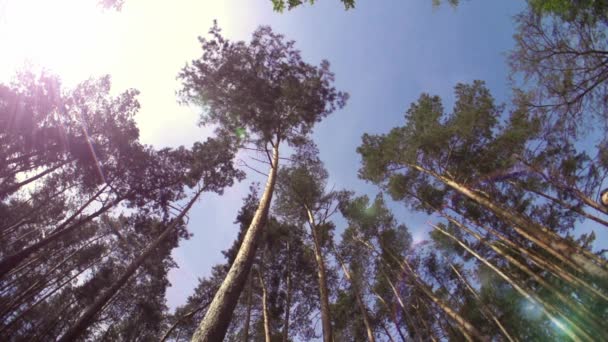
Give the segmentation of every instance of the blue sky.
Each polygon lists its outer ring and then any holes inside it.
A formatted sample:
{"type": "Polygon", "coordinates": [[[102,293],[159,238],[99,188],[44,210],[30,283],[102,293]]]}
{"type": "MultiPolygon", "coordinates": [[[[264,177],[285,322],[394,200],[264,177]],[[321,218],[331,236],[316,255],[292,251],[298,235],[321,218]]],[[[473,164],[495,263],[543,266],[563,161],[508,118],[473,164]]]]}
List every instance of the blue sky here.
{"type": "MultiPolygon", "coordinates": [[[[336,75],[336,86],[352,95],[347,106],[318,125],[314,137],[330,175],[330,185],[374,196],[378,189],[356,178],[360,160],[355,150],[363,133],[383,133],[404,122],[403,113],[422,92],[440,95],[448,109],[453,101],[452,88],[456,83],[484,79],[499,103],[508,101],[510,88],[507,79],[506,52],[513,47],[513,17],[523,6],[523,1],[477,0],[465,1],[456,9],[446,6],[433,8],[430,0],[359,0],[355,10],[345,11],[338,0],[318,0],[314,6],[306,6],[281,14],[273,12],[270,0],[188,0],[164,1],[127,0],[122,12],[103,12],[96,8],[94,0],[0,0],[0,38],[7,53],[0,56],[0,81],[7,82],[24,62],[46,68],[60,75],[68,86],[94,75],[111,74],[116,93],[128,88],[139,88],[142,108],[136,119],[140,128],[142,141],[159,147],[189,145],[198,140],[203,140],[210,134],[209,129],[196,127],[198,109],[176,105],[175,90],[180,86],[175,78],[180,68],[200,54],[197,36],[205,35],[215,18],[231,40],[247,40],[258,25],[266,25],[296,41],[306,61],[317,64],[323,59],[329,60],[336,75]]],[[[211,194],[203,197],[190,213],[189,229],[195,235],[172,253],[180,267],[170,272],[171,287],[167,295],[170,308],[184,303],[201,277],[208,275],[212,265],[224,261],[220,251],[230,246],[238,231],[233,222],[252,181],[265,182],[254,173],[248,179],[226,191],[223,197],[211,194]]],[[[428,230],[423,216],[409,214],[403,206],[393,205],[396,216],[409,226],[415,238],[421,239],[428,230]]]]}
{"type": "MultiPolygon", "coordinates": [[[[355,151],[363,133],[383,133],[404,122],[403,113],[422,92],[437,94],[444,98],[447,107],[451,106],[453,86],[459,82],[467,82],[477,79],[485,80],[499,102],[508,99],[507,67],[504,54],[512,47],[512,17],[520,8],[517,2],[497,1],[470,1],[455,9],[445,6],[433,9],[430,0],[392,1],[360,1],[355,10],[345,12],[339,1],[319,1],[313,6],[306,6],[281,14],[272,12],[269,1],[248,1],[247,9],[240,7],[236,14],[250,13],[241,18],[248,28],[231,38],[245,39],[259,24],[266,25],[294,40],[307,61],[317,63],[323,59],[329,60],[336,75],[336,87],[351,94],[348,106],[333,114],[317,126],[314,137],[330,175],[330,184],[338,188],[347,188],[372,197],[378,192],[377,188],[358,179],[356,174],[361,161],[355,151]]],[[[236,226],[231,224],[246,192],[250,179],[263,180],[254,176],[226,193],[230,200],[203,200],[191,216],[191,226],[195,236],[174,254],[183,268],[172,273],[175,286],[168,291],[169,304],[182,302],[190,287],[196,284],[195,276],[206,275],[212,264],[223,261],[219,251],[227,247],[236,235],[236,226]]],[[[401,205],[393,205],[394,212],[400,220],[408,225],[417,239],[428,229],[422,216],[409,214],[401,205]]],[[[225,27],[222,18],[218,18],[220,27],[225,27]]]]}

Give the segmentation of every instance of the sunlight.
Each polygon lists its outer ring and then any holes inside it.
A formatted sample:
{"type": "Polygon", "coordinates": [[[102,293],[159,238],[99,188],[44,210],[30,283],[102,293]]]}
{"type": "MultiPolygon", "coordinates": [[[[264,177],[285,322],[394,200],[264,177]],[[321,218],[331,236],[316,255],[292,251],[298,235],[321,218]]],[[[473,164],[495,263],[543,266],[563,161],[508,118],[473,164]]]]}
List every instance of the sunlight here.
{"type": "Polygon", "coordinates": [[[0,6],[0,39],[3,43],[3,62],[0,66],[0,74],[3,78],[11,77],[15,70],[23,67],[25,63],[55,71],[63,71],[76,68],[88,57],[105,58],[111,51],[101,51],[95,48],[95,42],[101,37],[103,16],[111,14],[103,11],[97,6],[96,1],[68,0],[56,0],[52,1],[38,0],[5,0],[0,6]]]}

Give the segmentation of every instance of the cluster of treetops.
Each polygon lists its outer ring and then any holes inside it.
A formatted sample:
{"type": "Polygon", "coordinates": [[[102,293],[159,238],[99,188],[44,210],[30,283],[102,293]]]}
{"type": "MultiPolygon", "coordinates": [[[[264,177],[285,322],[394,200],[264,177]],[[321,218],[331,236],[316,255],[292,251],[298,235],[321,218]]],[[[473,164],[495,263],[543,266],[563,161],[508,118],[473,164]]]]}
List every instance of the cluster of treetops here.
{"type": "MultiPolygon", "coordinates": [[[[608,333],[608,267],[604,251],[593,250],[594,233],[580,234],[579,229],[608,229],[608,211],[599,198],[608,170],[607,108],[608,94],[608,14],[605,2],[590,0],[529,0],[529,6],[517,18],[516,46],[508,62],[520,82],[508,106],[496,103],[483,81],[456,85],[453,109],[445,109],[439,97],[423,93],[405,112],[403,125],[379,135],[364,134],[357,152],[361,158],[359,177],[378,186],[379,194],[373,198],[328,187],[328,176],[310,134],[315,124],[346,104],[348,96],[333,86],[334,77],[326,61],[317,66],[303,61],[293,42],[265,27],[257,29],[249,42],[225,40],[216,24],[201,42],[202,55],[182,69],[180,100],[204,108],[200,124],[216,127],[214,136],[189,147],[157,149],[140,143],[134,118],[139,107],[134,89],[112,97],[109,77],[87,80],[72,89],[63,89],[57,76],[21,72],[13,83],[0,86],[0,341],[23,341],[299,341],[321,338],[325,341],[597,341],[608,333]],[[176,266],[170,252],[191,235],[187,225],[190,208],[210,192],[219,193],[246,177],[234,162],[239,151],[258,163],[268,182],[252,186],[236,218],[241,233],[217,264],[183,305],[170,314],[165,301],[169,270],[176,266]],[[398,222],[386,203],[388,197],[404,210],[429,215],[430,239],[414,243],[406,225],[398,222]]],[[[292,9],[303,1],[273,1],[276,10],[292,9]]],[[[211,227],[190,227],[203,236],[211,227]]]]}

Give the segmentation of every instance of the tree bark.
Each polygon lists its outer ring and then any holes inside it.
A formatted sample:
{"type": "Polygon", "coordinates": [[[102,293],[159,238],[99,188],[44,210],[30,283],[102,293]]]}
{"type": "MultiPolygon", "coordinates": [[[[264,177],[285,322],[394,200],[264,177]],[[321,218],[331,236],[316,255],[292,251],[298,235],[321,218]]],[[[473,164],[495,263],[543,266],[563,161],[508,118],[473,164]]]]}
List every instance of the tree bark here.
{"type": "MultiPolygon", "coordinates": [[[[487,260],[479,255],[458,239],[446,231],[434,226],[435,229],[455,241],[459,245],[495,272],[508,283],[525,298],[534,303],[538,303],[543,311],[552,321],[557,321],[555,316],[560,311],[553,305],[543,300],[535,294],[525,290],[523,287],[518,284],[510,277],[487,260]]],[[[568,325],[571,329],[559,325],[563,332],[576,342],[581,338],[588,341],[594,341],[586,332],[564,315],[561,315],[562,319],[568,323],[568,325]],[[576,336],[574,333],[576,331],[576,336]]]]}
{"type": "Polygon", "coordinates": [[[315,259],[316,259],[319,288],[320,295],[323,337],[323,342],[333,342],[333,335],[331,323],[331,316],[329,302],[329,293],[327,284],[325,264],[324,258],[322,252],[317,230],[317,226],[312,212],[309,208],[305,208],[307,212],[312,235],[313,239],[315,259]]]}
{"type": "Polygon", "coordinates": [[[461,184],[416,164],[408,164],[408,166],[418,171],[429,175],[437,179],[464,196],[486,208],[502,219],[513,224],[516,231],[531,241],[545,249],[560,260],[568,261],[578,267],[586,273],[599,279],[608,280],[608,271],[603,267],[596,263],[596,261],[602,261],[599,257],[591,253],[569,243],[564,239],[543,226],[532,222],[524,216],[507,209],[493,202],[489,199],[461,184]]]}
{"type": "Polygon", "coordinates": [[[268,296],[266,287],[263,274],[258,268],[258,276],[262,292],[262,302],[263,320],[264,332],[265,342],[271,342],[271,335],[270,320],[268,308],[268,296]]]}
{"type": "Polygon", "coordinates": [[[176,228],[183,218],[191,208],[202,193],[204,188],[198,190],[186,206],[174,220],[170,225],[166,227],[162,233],[150,244],[143,251],[135,260],[133,260],[121,275],[110,287],[102,291],[96,298],[93,303],[87,307],[77,320],[58,341],[61,342],[73,341],[80,337],[92,323],[95,317],[109,300],[114,296],[155,250],[169,235],[176,228]]]}
{"type": "Polygon", "coordinates": [[[255,257],[257,243],[265,225],[275,185],[279,158],[278,141],[273,145],[272,162],[265,189],[251,223],[245,235],[236,257],[227,275],[215,296],[204,318],[192,337],[192,342],[212,342],[223,341],[240,295],[244,287],[255,257]]]}
{"type": "Polygon", "coordinates": [[[282,342],[288,342],[289,335],[289,331],[291,300],[291,268],[290,270],[291,256],[290,244],[288,240],[286,246],[287,252],[286,275],[286,280],[285,278],[286,286],[286,294],[285,315],[284,324],[282,336],[282,342]]]}
{"type": "Polygon", "coordinates": [[[102,207],[94,213],[66,228],[64,228],[68,222],[72,220],[97,197],[106,188],[104,187],[73,215],[45,238],[25,248],[20,251],[9,256],[0,261],[0,279],[4,277],[9,272],[18,266],[18,265],[32,254],[54,241],[65,235],[102,214],[117,204],[125,198],[120,196],[109,204],[102,207]]]}
{"type": "Polygon", "coordinates": [[[483,302],[477,293],[469,283],[464,276],[462,276],[460,272],[451,264],[450,265],[452,269],[463,283],[465,286],[472,294],[479,304],[483,314],[489,319],[493,321],[497,326],[505,338],[510,342],[517,342],[517,339],[511,336],[501,322],[483,302]]]}
{"type": "Polygon", "coordinates": [[[334,253],[343,270],[345,276],[350,283],[355,293],[356,301],[362,316],[368,339],[369,342],[375,342],[375,338],[371,324],[369,320],[369,316],[361,294],[357,285],[355,284],[349,271],[334,247],[334,253]]]}
{"type": "MultiPolygon", "coordinates": [[[[471,230],[467,227],[454,220],[453,223],[469,234],[474,236],[479,241],[483,243],[518,269],[526,274],[535,281],[550,292],[575,313],[574,318],[586,325],[593,328],[598,333],[606,329],[602,325],[601,320],[593,313],[586,308],[574,302],[569,296],[562,293],[562,291],[546,281],[527,265],[514,258],[495,245],[486,243],[480,235],[471,230]]],[[[461,241],[457,242],[462,245],[461,241]]]]}
{"type": "Polygon", "coordinates": [[[252,278],[251,274],[250,274],[247,281],[247,308],[243,331],[243,342],[248,342],[249,338],[249,333],[251,316],[252,304],[252,278]]]}

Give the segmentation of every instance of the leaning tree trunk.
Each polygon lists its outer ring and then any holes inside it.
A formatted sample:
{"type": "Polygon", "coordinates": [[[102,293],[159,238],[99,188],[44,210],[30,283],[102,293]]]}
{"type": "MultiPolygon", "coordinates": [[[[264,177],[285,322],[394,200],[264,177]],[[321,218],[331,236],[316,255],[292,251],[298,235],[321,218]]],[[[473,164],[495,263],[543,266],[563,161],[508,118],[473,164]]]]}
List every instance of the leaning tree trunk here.
{"type": "Polygon", "coordinates": [[[354,282],[350,273],[348,269],[339,255],[336,249],[334,247],[334,253],[336,257],[342,268],[346,278],[350,282],[352,287],[355,294],[356,301],[360,311],[364,324],[369,342],[375,342],[375,338],[372,327],[370,322],[368,313],[360,291],[358,286],[354,282]]]}
{"type": "Polygon", "coordinates": [[[68,234],[109,210],[123,200],[125,196],[118,197],[108,204],[102,207],[95,212],[69,226],[66,225],[70,222],[95,200],[105,188],[105,186],[92,197],[75,213],[45,238],[31,245],[26,247],[20,251],[6,257],[0,261],[0,279],[20,265],[26,259],[39,250],[53,242],[68,234]]]}
{"type": "Polygon", "coordinates": [[[541,309],[551,321],[556,321],[556,316],[560,315],[563,320],[567,323],[569,328],[559,325],[563,332],[575,341],[582,340],[589,341],[593,341],[589,334],[557,309],[557,307],[550,303],[544,300],[534,293],[526,290],[500,269],[478,254],[457,238],[446,231],[436,226],[432,226],[438,231],[451,239],[468,252],[491,269],[514,288],[519,293],[525,298],[529,300],[533,303],[538,303],[541,309]]]}
{"type": "Polygon", "coordinates": [[[465,277],[456,269],[452,263],[450,266],[455,273],[465,286],[470,292],[478,303],[483,315],[488,319],[493,321],[499,329],[507,341],[511,342],[517,342],[517,339],[511,336],[507,330],[496,316],[490,309],[482,300],[478,294],[469,283],[465,277]]]}
{"type": "Polygon", "coordinates": [[[204,318],[192,337],[193,342],[214,342],[223,340],[227,331],[232,315],[245,284],[254,260],[258,241],[265,226],[275,184],[279,158],[278,141],[273,145],[272,161],[266,186],[252,221],[245,235],[236,257],[222,284],[216,294],[204,318]]]}
{"type": "Polygon", "coordinates": [[[109,301],[122,287],[163,241],[168,237],[170,233],[174,231],[178,224],[191,208],[202,193],[202,189],[195,194],[187,205],[173,221],[170,225],[166,227],[162,233],[150,244],[143,251],[136,259],[132,261],[119,278],[108,288],[104,290],[97,296],[92,304],[88,306],[78,319],[58,341],[61,342],[73,341],[83,334],[86,330],[93,322],[95,317],[109,301]]]}
{"type": "Polygon", "coordinates": [[[502,219],[513,224],[516,231],[523,236],[546,250],[558,259],[575,265],[586,273],[590,275],[604,280],[608,280],[608,270],[604,268],[606,261],[601,260],[598,256],[570,243],[544,226],[532,222],[521,214],[512,211],[501,206],[487,198],[459,183],[416,164],[408,164],[408,166],[416,170],[429,175],[442,182],[459,193],[489,210],[502,219]],[[605,264],[600,266],[597,262],[605,264]]]}
{"type": "Polygon", "coordinates": [[[313,239],[315,259],[316,259],[320,298],[322,322],[323,338],[324,342],[333,342],[333,336],[331,322],[331,318],[329,302],[329,293],[327,284],[325,264],[318,235],[317,226],[312,212],[308,207],[306,209],[313,239]]]}

